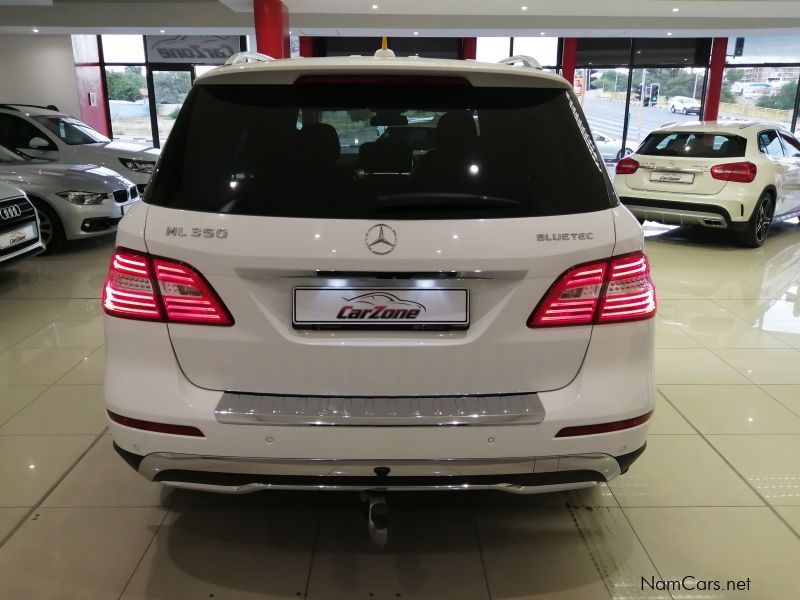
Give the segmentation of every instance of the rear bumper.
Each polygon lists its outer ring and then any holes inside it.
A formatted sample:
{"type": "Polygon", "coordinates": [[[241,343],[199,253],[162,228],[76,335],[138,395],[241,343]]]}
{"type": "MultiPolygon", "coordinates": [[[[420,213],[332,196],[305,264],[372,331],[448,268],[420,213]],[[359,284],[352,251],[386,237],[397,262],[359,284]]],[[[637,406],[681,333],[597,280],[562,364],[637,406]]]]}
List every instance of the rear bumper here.
{"type": "Polygon", "coordinates": [[[458,460],[417,460],[395,461],[360,459],[356,460],[297,460],[208,456],[166,453],[157,453],[141,456],[124,450],[115,444],[115,449],[125,461],[147,479],[180,488],[230,494],[242,494],[265,490],[304,490],[359,491],[370,490],[413,491],[493,490],[522,494],[532,494],[588,487],[608,481],[625,472],[644,451],[646,444],[632,452],[616,457],[601,453],[506,459],[458,460]]]}
{"type": "Polygon", "coordinates": [[[621,196],[620,200],[637,218],[669,224],[700,226],[738,231],[746,227],[749,222],[745,221],[734,221],[729,211],[723,206],[712,204],[621,196]]]}

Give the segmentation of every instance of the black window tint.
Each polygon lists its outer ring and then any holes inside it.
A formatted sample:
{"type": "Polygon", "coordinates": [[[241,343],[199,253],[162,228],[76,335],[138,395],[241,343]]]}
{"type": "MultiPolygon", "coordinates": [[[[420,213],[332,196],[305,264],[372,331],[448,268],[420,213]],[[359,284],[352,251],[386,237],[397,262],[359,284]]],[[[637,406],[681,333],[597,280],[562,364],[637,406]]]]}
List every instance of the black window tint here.
{"type": "Polygon", "coordinates": [[[76,119],[56,116],[51,116],[39,115],[32,118],[44,126],[64,142],[69,145],[80,145],[98,142],[109,142],[109,139],[93,129],[88,125],[76,119]]]}
{"type": "Polygon", "coordinates": [[[783,147],[776,131],[772,130],[768,130],[759,133],[758,137],[759,145],[759,150],[763,153],[775,157],[784,157],[783,147]]]}
{"type": "Polygon", "coordinates": [[[581,133],[567,91],[556,89],[330,85],[202,85],[194,87],[178,118],[146,196],[148,202],[163,206],[207,212],[308,218],[413,219],[500,218],[579,213],[605,209],[612,205],[605,174],[581,133]]]}
{"type": "Polygon", "coordinates": [[[645,140],[637,151],[638,154],[656,156],[707,158],[727,158],[744,157],[747,143],[743,137],[734,135],[696,132],[662,132],[650,134],[645,140]]]}
{"type": "Polygon", "coordinates": [[[36,137],[46,140],[49,145],[45,150],[57,150],[57,148],[43,131],[34,125],[22,118],[14,115],[4,114],[0,114],[0,144],[12,149],[31,149],[30,140],[36,137]]]}

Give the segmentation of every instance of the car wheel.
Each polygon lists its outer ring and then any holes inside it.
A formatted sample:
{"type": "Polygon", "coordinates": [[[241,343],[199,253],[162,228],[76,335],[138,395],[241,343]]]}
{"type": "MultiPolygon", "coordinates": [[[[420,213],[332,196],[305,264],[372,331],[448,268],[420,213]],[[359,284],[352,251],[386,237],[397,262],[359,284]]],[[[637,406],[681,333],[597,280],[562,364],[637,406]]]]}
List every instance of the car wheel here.
{"type": "Polygon", "coordinates": [[[674,105],[670,107],[672,108],[670,109],[671,113],[675,113],[676,111],[676,109],[674,105]]]}
{"type": "Polygon", "coordinates": [[[682,111],[683,116],[684,115],[687,115],[688,113],[687,109],[684,107],[682,111]]]}
{"type": "Polygon", "coordinates": [[[747,228],[738,234],[738,240],[742,245],[753,248],[757,248],[763,245],[768,233],[774,214],[775,205],[772,195],[768,192],[764,192],[760,198],[752,215],[748,223],[747,228]]]}
{"type": "Polygon", "coordinates": [[[45,246],[45,253],[50,254],[58,251],[62,249],[66,241],[63,226],[59,218],[53,209],[48,204],[41,200],[31,197],[30,199],[37,211],[39,218],[41,238],[45,246]]]}

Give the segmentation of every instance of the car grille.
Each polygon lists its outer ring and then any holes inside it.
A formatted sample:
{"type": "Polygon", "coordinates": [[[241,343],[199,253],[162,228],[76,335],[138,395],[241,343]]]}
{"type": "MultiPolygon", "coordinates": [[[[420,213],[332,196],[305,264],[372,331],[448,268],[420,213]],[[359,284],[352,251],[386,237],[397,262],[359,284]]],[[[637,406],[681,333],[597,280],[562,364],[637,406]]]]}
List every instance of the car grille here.
{"type": "Polygon", "coordinates": [[[26,199],[21,197],[8,200],[0,200],[0,232],[2,232],[17,228],[17,226],[35,220],[35,211],[33,205],[26,199]]]}

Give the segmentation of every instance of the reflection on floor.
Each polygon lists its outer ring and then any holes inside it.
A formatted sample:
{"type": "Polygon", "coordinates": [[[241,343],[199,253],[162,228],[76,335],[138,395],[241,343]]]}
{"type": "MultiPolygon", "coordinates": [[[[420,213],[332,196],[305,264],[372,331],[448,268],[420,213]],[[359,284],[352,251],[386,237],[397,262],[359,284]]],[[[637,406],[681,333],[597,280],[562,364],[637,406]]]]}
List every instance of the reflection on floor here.
{"type": "Polygon", "coordinates": [[[722,232],[647,227],[647,243],[660,298],[657,345],[658,406],[647,452],[625,477],[586,492],[529,497],[483,494],[408,495],[391,498],[393,525],[389,545],[381,551],[369,543],[357,496],[274,493],[233,498],[163,490],[134,474],[112,451],[102,409],[103,337],[98,298],[111,247],[110,240],[82,244],[61,255],[31,260],[0,271],[0,541],[0,599],[160,598],[426,598],[431,599],[518,598],[723,598],[784,599],[800,597],[796,573],[800,547],[800,226],[790,223],[775,226],[762,250],[732,247],[722,232]],[[677,591],[658,581],[684,578],[696,589],[677,591]],[[748,587],[749,591],[726,591],[728,579],[748,587]],[[720,580],[721,591],[705,585],[699,580],[720,580]]]}

